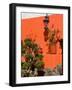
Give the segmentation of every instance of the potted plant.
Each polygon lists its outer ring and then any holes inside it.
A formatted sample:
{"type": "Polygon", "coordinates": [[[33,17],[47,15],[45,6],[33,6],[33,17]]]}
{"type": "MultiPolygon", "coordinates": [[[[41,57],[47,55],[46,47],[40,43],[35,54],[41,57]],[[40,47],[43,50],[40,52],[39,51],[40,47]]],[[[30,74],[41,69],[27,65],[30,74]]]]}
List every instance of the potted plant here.
{"type": "Polygon", "coordinates": [[[44,62],[42,61],[37,61],[35,65],[35,68],[37,68],[38,74],[38,76],[44,76],[44,72],[45,74],[44,69],[44,62]]]}
{"type": "MultiPolygon", "coordinates": [[[[25,63],[24,61],[21,66],[22,68],[22,72],[24,69],[24,73],[25,71],[26,73],[25,77],[27,75],[28,77],[29,71],[28,73],[29,70],[33,72],[31,73],[34,74],[36,66],[36,64],[40,65],[40,69],[38,70],[41,74],[42,73],[41,75],[43,75],[43,73],[44,73],[42,69],[44,68],[44,63],[42,61],[43,57],[42,52],[42,48],[40,48],[36,42],[31,40],[32,39],[26,38],[23,43],[23,40],[21,44],[22,46],[22,50],[21,54],[22,52],[22,57],[26,58],[25,59],[25,63]],[[24,51],[23,52],[23,50],[24,50],[24,51]],[[28,68],[29,68],[29,69],[28,70],[28,68]]],[[[37,68],[39,68],[38,66],[37,68]]],[[[40,74],[38,75],[40,76],[40,74]]]]}

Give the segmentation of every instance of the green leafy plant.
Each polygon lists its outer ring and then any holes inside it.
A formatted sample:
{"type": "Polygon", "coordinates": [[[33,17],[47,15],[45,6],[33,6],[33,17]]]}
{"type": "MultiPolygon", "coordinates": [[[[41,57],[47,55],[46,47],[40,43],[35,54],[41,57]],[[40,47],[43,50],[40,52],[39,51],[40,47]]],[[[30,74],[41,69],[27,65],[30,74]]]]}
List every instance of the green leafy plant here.
{"type": "Polygon", "coordinates": [[[39,49],[37,44],[36,43],[32,43],[32,50],[35,51],[39,49]]]}
{"type": "Polygon", "coordinates": [[[27,61],[32,61],[33,59],[33,55],[31,54],[26,54],[25,57],[29,60],[27,61]]]}
{"type": "Polygon", "coordinates": [[[22,69],[26,69],[26,70],[30,67],[30,63],[26,62],[21,62],[21,67],[22,69]]]}
{"type": "Polygon", "coordinates": [[[24,40],[25,45],[28,47],[32,47],[32,43],[31,39],[28,38],[24,40]]]}
{"type": "Polygon", "coordinates": [[[39,60],[42,60],[43,56],[42,54],[36,54],[35,58],[39,60]]]}
{"type": "MultiPolygon", "coordinates": [[[[22,57],[26,58],[25,59],[25,60],[26,61],[21,63],[22,71],[21,69],[22,73],[22,76],[34,76],[35,75],[36,77],[36,74],[34,74],[35,70],[35,68],[39,69],[39,70],[44,68],[44,62],[42,62],[43,57],[42,52],[42,50],[36,42],[31,40],[32,39],[26,38],[23,43],[23,40],[21,43],[21,51],[22,57]],[[30,73],[31,72],[33,73],[30,73]]],[[[42,71],[41,73],[43,73],[42,71]]]]}
{"type": "Polygon", "coordinates": [[[36,69],[40,70],[44,68],[44,62],[42,61],[38,61],[37,63],[36,61],[35,68],[38,68],[36,69]]]}

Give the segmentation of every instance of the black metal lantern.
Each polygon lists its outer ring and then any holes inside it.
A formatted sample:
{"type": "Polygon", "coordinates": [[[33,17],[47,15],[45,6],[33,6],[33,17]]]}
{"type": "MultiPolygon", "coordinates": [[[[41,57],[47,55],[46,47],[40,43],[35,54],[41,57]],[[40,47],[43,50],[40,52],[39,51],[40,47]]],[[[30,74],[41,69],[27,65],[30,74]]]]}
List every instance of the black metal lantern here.
{"type": "Polygon", "coordinates": [[[44,31],[45,29],[44,34],[44,40],[47,41],[48,39],[48,34],[49,30],[48,32],[49,29],[48,29],[49,17],[47,13],[43,21],[44,23],[44,31]]]}
{"type": "Polygon", "coordinates": [[[43,21],[46,28],[49,22],[49,17],[47,13],[44,20],[43,21]]]}

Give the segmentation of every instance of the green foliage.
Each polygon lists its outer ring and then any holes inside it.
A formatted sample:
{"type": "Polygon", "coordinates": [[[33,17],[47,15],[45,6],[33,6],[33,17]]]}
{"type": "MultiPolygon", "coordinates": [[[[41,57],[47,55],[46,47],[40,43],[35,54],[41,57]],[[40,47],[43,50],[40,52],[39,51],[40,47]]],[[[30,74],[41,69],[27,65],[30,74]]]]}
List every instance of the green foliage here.
{"type": "Polygon", "coordinates": [[[35,68],[37,68],[39,70],[44,68],[44,62],[43,61],[39,61],[35,63],[35,68]]]}
{"type": "Polygon", "coordinates": [[[28,47],[32,47],[32,43],[31,39],[28,39],[28,38],[24,40],[25,45],[28,47]]]}
{"type": "Polygon", "coordinates": [[[25,57],[29,60],[33,60],[33,55],[31,54],[26,54],[25,57]]]}
{"type": "Polygon", "coordinates": [[[35,58],[40,60],[44,57],[43,56],[42,54],[36,54],[35,58]]]}
{"type": "Polygon", "coordinates": [[[38,45],[35,43],[33,43],[32,46],[32,50],[34,51],[38,51],[39,49],[38,45]]]}
{"type": "MultiPolygon", "coordinates": [[[[21,69],[22,67],[21,71],[21,75],[25,77],[28,76],[34,76],[34,73],[36,68],[39,69],[43,69],[44,67],[44,63],[42,61],[43,55],[39,52],[40,48],[38,45],[39,44],[37,44],[33,41],[30,39],[28,38],[24,40],[24,43],[22,40],[21,45],[21,53],[23,57],[24,55],[25,60],[26,61],[21,63],[21,69]]],[[[37,75],[36,73],[35,75],[37,75]]]]}
{"type": "Polygon", "coordinates": [[[28,69],[29,70],[23,69],[21,71],[21,76],[24,77],[29,77],[33,76],[32,73],[32,71],[28,69]]]}
{"type": "Polygon", "coordinates": [[[22,70],[23,69],[27,69],[26,70],[30,67],[30,63],[26,62],[22,62],[21,65],[22,70]]]}

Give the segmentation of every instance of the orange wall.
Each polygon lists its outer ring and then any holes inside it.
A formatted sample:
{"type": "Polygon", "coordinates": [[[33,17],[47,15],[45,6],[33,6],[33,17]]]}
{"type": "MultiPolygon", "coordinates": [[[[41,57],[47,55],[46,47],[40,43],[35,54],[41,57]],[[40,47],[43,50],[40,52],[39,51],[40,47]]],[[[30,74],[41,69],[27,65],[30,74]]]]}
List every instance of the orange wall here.
{"type": "MultiPolygon", "coordinates": [[[[46,45],[46,41],[45,43],[43,34],[44,30],[44,25],[43,21],[44,17],[36,17],[36,18],[22,19],[21,22],[21,39],[23,40],[28,37],[31,37],[32,39],[36,39],[36,41],[40,46],[40,48],[41,46],[43,50],[43,54],[44,56],[43,60],[45,63],[45,68],[49,68],[47,67],[54,68],[57,64],[61,64],[62,62],[62,56],[60,52],[61,52],[60,48],[59,47],[59,42],[57,45],[57,54],[47,54],[48,48],[46,45]]],[[[50,29],[54,29],[55,27],[56,30],[60,30],[61,32],[61,37],[63,37],[63,15],[57,14],[52,14],[54,15],[50,15],[49,18],[50,19],[49,26],[50,29]]]]}

